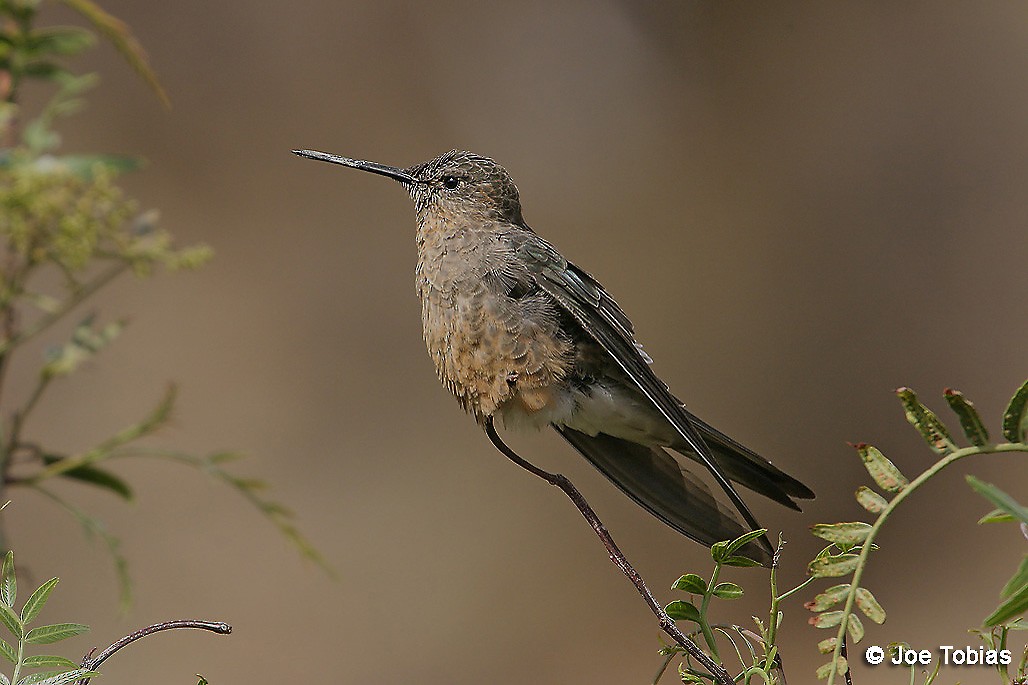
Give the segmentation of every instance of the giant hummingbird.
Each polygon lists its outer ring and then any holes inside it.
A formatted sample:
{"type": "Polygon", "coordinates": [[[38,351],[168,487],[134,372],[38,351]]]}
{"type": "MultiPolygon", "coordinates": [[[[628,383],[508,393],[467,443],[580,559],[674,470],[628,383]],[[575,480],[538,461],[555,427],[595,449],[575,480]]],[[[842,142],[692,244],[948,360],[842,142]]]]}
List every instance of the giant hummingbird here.
{"type": "MultiPolygon", "coordinates": [[[[763,458],[689,412],[650,368],[651,360],[636,340],[632,323],[607,291],[587,272],[570,262],[525,222],[516,185],[504,168],[490,158],[455,150],[405,169],[309,150],[294,150],[295,154],[386,176],[402,183],[415,203],[417,231],[416,289],[421,301],[424,339],[440,380],[475,419],[490,430],[495,416],[508,428],[551,426],[630,498],[675,530],[707,546],[761,527],[733,486],[733,481],[793,509],[800,509],[792,498],[813,498],[813,491],[763,458]],[[716,500],[703,482],[679,464],[667,448],[705,466],[742,518],[716,500]]],[[[749,555],[766,564],[771,549],[766,536],[744,549],[749,555]]]]}

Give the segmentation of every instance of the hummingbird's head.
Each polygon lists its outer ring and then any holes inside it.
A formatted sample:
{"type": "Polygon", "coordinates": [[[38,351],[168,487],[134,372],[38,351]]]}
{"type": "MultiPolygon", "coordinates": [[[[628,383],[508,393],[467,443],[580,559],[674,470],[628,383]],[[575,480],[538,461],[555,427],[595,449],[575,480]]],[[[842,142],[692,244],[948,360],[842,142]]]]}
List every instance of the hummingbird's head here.
{"type": "Polygon", "coordinates": [[[449,217],[464,217],[482,220],[498,220],[518,224],[523,223],[518,191],[513,181],[504,168],[491,159],[465,151],[453,150],[431,160],[405,169],[308,150],[293,150],[296,155],[342,165],[394,178],[406,188],[415,202],[419,223],[434,216],[449,217]]]}
{"type": "Polygon", "coordinates": [[[466,151],[452,150],[432,160],[416,165],[405,170],[416,182],[405,184],[415,202],[419,219],[423,219],[435,213],[457,217],[504,221],[517,224],[523,223],[518,191],[514,182],[504,168],[491,159],[466,151]]]}

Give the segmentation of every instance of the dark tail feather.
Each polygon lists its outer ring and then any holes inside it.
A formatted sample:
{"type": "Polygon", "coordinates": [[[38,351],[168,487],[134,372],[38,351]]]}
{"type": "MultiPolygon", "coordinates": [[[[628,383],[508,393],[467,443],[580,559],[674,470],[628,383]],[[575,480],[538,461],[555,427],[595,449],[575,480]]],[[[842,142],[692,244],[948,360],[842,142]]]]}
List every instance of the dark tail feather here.
{"type": "MultiPolygon", "coordinates": [[[[690,413],[689,418],[715,456],[718,462],[730,479],[743,485],[752,490],[799,512],[800,508],[791,498],[812,499],[816,496],[807,486],[782,471],[756,453],[727,436],[690,413]]],[[[686,448],[682,449],[676,445],[674,449],[691,458],[696,459],[686,448]]]]}
{"type": "MultiPolygon", "coordinates": [[[[621,490],[649,512],[682,534],[708,547],[719,541],[733,539],[748,531],[731,513],[717,502],[703,483],[681,468],[677,461],[661,448],[651,448],[603,434],[593,437],[566,427],[554,427],[561,435],[621,490]]],[[[741,549],[742,553],[767,565],[771,559],[769,551],[762,546],[752,543],[741,549]]]]}

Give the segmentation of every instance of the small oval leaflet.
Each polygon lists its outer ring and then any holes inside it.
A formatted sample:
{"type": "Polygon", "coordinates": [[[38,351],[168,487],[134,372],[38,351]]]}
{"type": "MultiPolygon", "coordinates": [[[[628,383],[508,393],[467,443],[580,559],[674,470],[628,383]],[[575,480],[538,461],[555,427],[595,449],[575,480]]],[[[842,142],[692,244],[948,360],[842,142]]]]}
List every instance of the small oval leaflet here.
{"type": "Polygon", "coordinates": [[[713,588],[712,593],[719,598],[724,599],[735,599],[743,596],[744,592],[743,588],[734,583],[728,582],[722,582],[713,588]]]}
{"type": "Polygon", "coordinates": [[[855,598],[856,604],[869,619],[878,624],[883,624],[887,616],[885,611],[870,591],[865,588],[861,587],[856,589],[855,598]]]}
{"type": "Polygon", "coordinates": [[[866,468],[879,487],[890,492],[898,492],[908,485],[909,481],[889,459],[879,450],[874,446],[864,443],[860,443],[854,446],[861,458],[866,468]]]}
{"type": "Polygon", "coordinates": [[[21,618],[24,623],[30,623],[36,618],[46,603],[53,590],[59,581],[56,577],[47,581],[34,591],[30,596],[23,607],[21,618]]]}
{"type": "Polygon", "coordinates": [[[63,640],[85,632],[89,630],[88,626],[82,624],[72,623],[63,623],[40,626],[31,630],[25,635],[25,642],[33,644],[49,644],[63,640]]]}
{"type": "Polygon", "coordinates": [[[947,402],[959,418],[964,434],[973,445],[980,446],[986,445],[988,441],[988,432],[972,402],[965,397],[960,391],[947,387],[944,391],[944,396],[947,402]]]}
{"type": "Polygon", "coordinates": [[[883,497],[866,486],[860,486],[856,491],[855,496],[858,502],[866,510],[871,513],[876,514],[882,512],[888,505],[888,501],[883,497]]]}
{"type": "Polygon", "coordinates": [[[811,562],[808,566],[808,573],[814,577],[837,577],[847,575],[853,572],[856,568],[859,562],[859,556],[854,554],[842,554],[842,555],[822,557],[811,562]]]}
{"type": "Polygon", "coordinates": [[[845,599],[849,592],[851,585],[848,583],[834,586],[820,593],[811,601],[806,603],[804,607],[811,611],[818,612],[823,611],[837,604],[845,599]]]}
{"type": "Polygon", "coordinates": [[[901,387],[895,391],[902,404],[907,418],[929,444],[932,449],[938,453],[944,453],[956,447],[947,429],[940,419],[929,409],[921,403],[914,391],[906,387],[901,387]]]}
{"type": "Polygon", "coordinates": [[[17,663],[17,655],[13,648],[4,640],[0,637],[0,657],[7,659],[10,663],[15,664],[17,663]]]}
{"type": "Polygon", "coordinates": [[[698,609],[692,603],[681,600],[676,600],[667,605],[665,611],[669,617],[675,620],[687,620],[700,623],[700,614],[698,609]]]}
{"type": "Polygon", "coordinates": [[[707,585],[704,579],[696,574],[689,573],[682,576],[672,585],[672,589],[682,590],[694,594],[704,594],[707,589],[707,585]]]}
{"type": "Polygon", "coordinates": [[[844,611],[832,611],[819,614],[810,618],[808,621],[811,625],[817,628],[829,628],[837,626],[842,622],[844,611]]]}
{"type": "Polygon", "coordinates": [[[847,633],[854,644],[860,642],[864,636],[864,627],[858,616],[854,614],[850,614],[848,618],[847,627],[847,633]]]}
{"type": "Polygon", "coordinates": [[[1004,413],[1002,425],[1002,432],[1005,438],[1011,442],[1025,442],[1028,438],[1028,380],[1015,392],[1004,413]]]}
{"type": "Polygon", "coordinates": [[[838,674],[845,674],[848,669],[848,665],[844,657],[840,656],[834,661],[823,665],[817,669],[816,674],[817,678],[822,680],[827,678],[832,671],[833,665],[837,665],[836,672],[838,674]]]}
{"type": "Polygon", "coordinates": [[[867,537],[871,530],[871,525],[864,522],[844,522],[833,524],[816,524],[810,528],[814,535],[830,542],[854,545],[861,544],[867,537]]]}
{"type": "Polygon", "coordinates": [[[7,607],[13,607],[17,593],[17,586],[16,577],[14,569],[13,551],[8,551],[4,557],[0,571],[2,578],[0,578],[0,601],[7,607]]]}
{"type": "Polygon", "coordinates": [[[3,604],[0,604],[0,622],[16,637],[20,639],[24,636],[24,626],[20,619],[11,608],[3,604]]]}

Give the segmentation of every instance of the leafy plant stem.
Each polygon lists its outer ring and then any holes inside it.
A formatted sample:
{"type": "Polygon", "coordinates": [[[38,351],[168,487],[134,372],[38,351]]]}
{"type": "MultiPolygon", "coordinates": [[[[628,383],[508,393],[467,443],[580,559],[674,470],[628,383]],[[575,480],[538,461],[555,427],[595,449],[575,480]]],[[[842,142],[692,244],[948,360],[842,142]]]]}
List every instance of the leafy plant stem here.
{"type": "Polygon", "coordinates": [[[673,659],[678,655],[679,651],[670,651],[662,663],[653,680],[651,685],[657,685],[663,676],[673,659]]]}
{"type": "Polygon", "coordinates": [[[801,590],[814,581],[817,578],[811,577],[805,580],[801,584],[790,590],[778,596],[777,600],[780,602],[782,600],[801,590]]]}
{"type": "Polygon", "coordinates": [[[46,374],[41,374],[37,383],[31,395],[21,410],[15,413],[12,419],[7,448],[7,453],[10,454],[17,450],[20,444],[21,429],[25,421],[38,402],[48,386],[52,377],[46,374]]]}
{"type": "Polygon", "coordinates": [[[19,681],[21,668],[24,660],[24,645],[25,647],[24,635],[20,635],[18,638],[18,644],[17,659],[12,676],[11,682],[16,685],[19,681]]]}
{"type": "Polygon", "coordinates": [[[828,675],[827,685],[834,685],[837,676],[838,663],[849,620],[855,606],[857,590],[860,586],[860,580],[873,547],[874,539],[890,515],[905,499],[922,485],[950,465],[966,457],[977,455],[1013,452],[1028,452],[1028,445],[1021,443],[1000,443],[991,445],[966,447],[952,451],[923,472],[913,480],[896,495],[881,512],[875,521],[861,546],[858,562],[853,574],[843,611],[843,617],[838,629],[836,646],[833,654],[831,670],[828,675]]]}
{"type": "Polygon", "coordinates": [[[151,433],[166,422],[175,396],[175,387],[171,386],[156,408],[149,415],[139,422],[124,429],[99,445],[78,457],[63,459],[42,469],[27,482],[31,484],[37,484],[47,479],[106,458],[110,455],[113,450],[136,440],[151,433]]]}
{"type": "Polygon", "coordinates": [[[101,522],[87,514],[49,490],[38,485],[32,485],[31,487],[45,497],[49,499],[73,516],[90,536],[96,535],[100,538],[106,547],[114,563],[116,573],[120,587],[120,601],[122,609],[126,611],[131,601],[131,582],[128,574],[127,561],[119,551],[119,540],[108,532],[101,522]]]}
{"type": "MultiPolygon", "coordinates": [[[[1007,665],[1005,664],[998,664],[996,669],[1000,676],[1001,682],[1005,683],[1011,681],[1007,665]]],[[[1002,626],[1000,632],[1000,637],[999,650],[1006,650],[1007,646],[1009,628],[1006,626],[1002,626]]]]}
{"type": "Polygon", "coordinates": [[[5,356],[16,347],[30,339],[61,319],[65,314],[122,273],[129,267],[129,263],[121,262],[109,267],[94,278],[78,287],[71,295],[56,308],[43,316],[23,331],[15,333],[0,344],[0,356],[5,356]]]}
{"type": "Polygon", "coordinates": [[[703,596],[699,613],[700,615],[700,625],[706,642],[713,656],[717,661],[721,661],[716,642],[715,637],[707,619],[707,612],[710,600],[713,595],[713,589],[716,585],[719,577],[722,565],[721,563],[715,563],[707,588],[703,596]]]}

